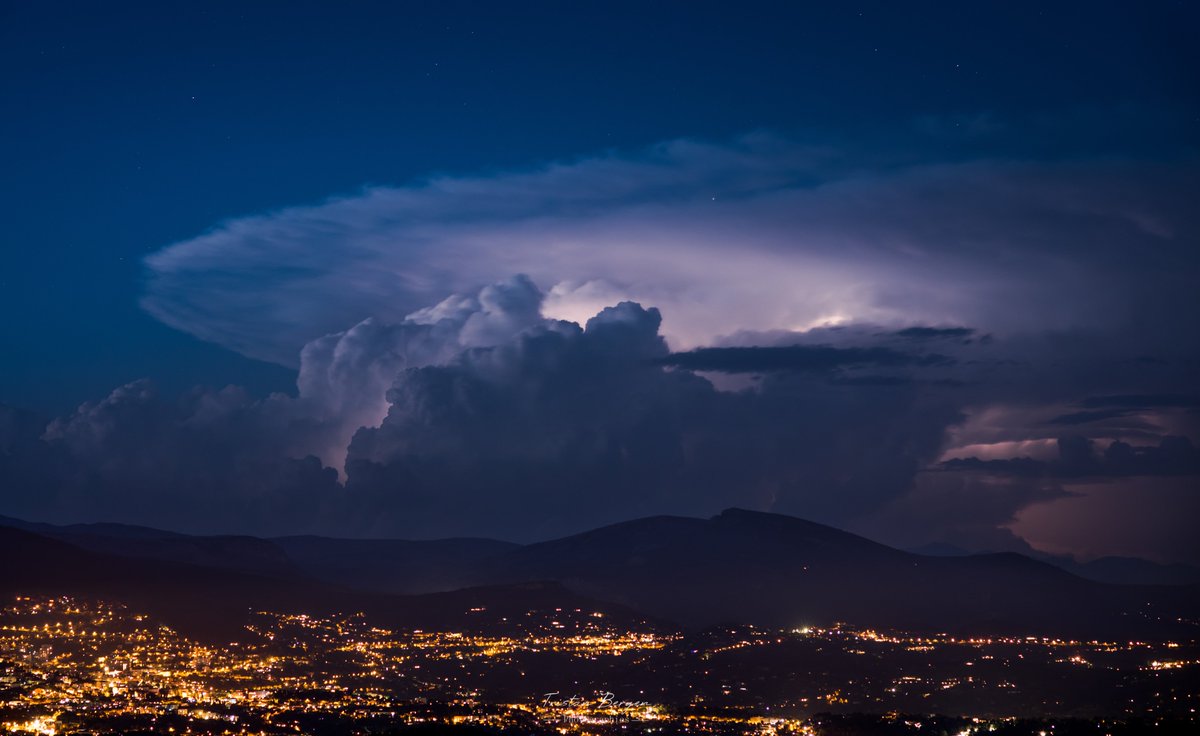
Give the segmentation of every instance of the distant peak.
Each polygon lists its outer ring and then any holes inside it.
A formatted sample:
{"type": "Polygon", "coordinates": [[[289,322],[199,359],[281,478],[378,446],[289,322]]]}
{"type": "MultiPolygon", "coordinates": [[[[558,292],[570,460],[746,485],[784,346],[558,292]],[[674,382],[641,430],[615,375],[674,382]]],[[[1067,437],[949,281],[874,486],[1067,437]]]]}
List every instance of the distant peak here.
{"type": "Polygon", "coordinates": [[[736,507],[729,507],[710,519],[717,522],[734,522],[799,526],[822,527],[826,526],[798,517],[774,512],[753,510],[736,507]]]}
{"type": "Polygon", "coordinates": [[[714,520],[721,519],[756,518],[771,517],[780,517],[782,515],[769,512],[746,509],[738,507],[730,507],[725,509],[715,516],[710,518],[714,520]]]}

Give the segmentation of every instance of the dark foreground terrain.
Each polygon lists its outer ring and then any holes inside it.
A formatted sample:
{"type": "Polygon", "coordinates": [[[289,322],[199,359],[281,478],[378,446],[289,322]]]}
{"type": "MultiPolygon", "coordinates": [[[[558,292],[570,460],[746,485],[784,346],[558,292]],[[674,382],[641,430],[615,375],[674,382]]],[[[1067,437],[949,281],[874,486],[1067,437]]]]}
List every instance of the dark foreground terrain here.
{"type": "Polygon", "coordinates": [[[1111,585],[1079,578],[1058,568],[1014,555],[931,557],[906,553],[824,526],[782,516],[731,511],[709,520],[662,517],[637,521],[542,544],[521,546],[486,540],[399,541],[296,538],[194,537],[138,528],[102,525],[1,527],[0,724],[8,732],[88,733],[336,734],[452,730],[463,733],[1141,733],[1184,733],[1200,727],[1200,658],[1195,587],[1111,585]]]}

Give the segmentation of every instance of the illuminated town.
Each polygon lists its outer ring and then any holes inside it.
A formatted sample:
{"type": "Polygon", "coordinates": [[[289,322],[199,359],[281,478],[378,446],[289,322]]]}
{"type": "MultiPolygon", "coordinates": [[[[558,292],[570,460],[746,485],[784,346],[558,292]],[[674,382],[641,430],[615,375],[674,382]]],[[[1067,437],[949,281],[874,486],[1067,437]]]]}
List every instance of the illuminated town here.
{"type": "Polygon", "coordinates": [[[196,0],[0,1],[0,316],[0,736],[1200,736],[1200,0],[651,0],[196,0]]]}
{"type": "Polygon", "coordinates": [[[1036,714],[1063,734],[1066,724],[1088,724],[1098,733],[1117,733],[1122,726],[1158,724],[1160,734],[1200,727],[1200,646],[1195,642],[1068,641],[1034,636],[992,639],[876,632],[845,626],[770,631],[748,627],[719,628],[687,635],[647,624],[642,630],[622,630],[600,612],[581,610],[530,611],[520,620],[493,620],[486,609],[469,610],[480,622],[466,631],[388,630],[374,626],[360,614],[320,617],[259,611],[249,613],[244,635],[220,645],[200,642],[123,605],[95,600],[22,596],[8,599],[0,618],[0,723],[6,732],[45,734],[131,732],[222,734],[369,733],[415,725],[478,726],[523,733],[719,733],[742,734],[847,733],[845,719],[861,713],[903,732],[954,725],[957,733],[1020,732],[1014,714],[1036,714]]]}

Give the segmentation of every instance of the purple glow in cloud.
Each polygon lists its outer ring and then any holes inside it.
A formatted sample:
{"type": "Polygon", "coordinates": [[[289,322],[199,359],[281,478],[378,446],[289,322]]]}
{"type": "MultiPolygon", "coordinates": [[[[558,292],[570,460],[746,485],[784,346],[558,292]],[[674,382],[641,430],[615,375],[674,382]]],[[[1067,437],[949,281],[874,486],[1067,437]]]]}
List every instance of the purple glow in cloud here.
{"type": "Polygon", "coordinates": [[[979,161],[866,169],[834,150],[811,148],[757,134],[724,146],[677,140],[630,154],[613,153],[524,171],[472,177],[442,177],[406,186],[372,188],[354,196],[226,221],[208,232],[150,255],[144,309],[169,325],[256,358],[295,366],[303,344],[369,317],[395,324],[416,310],[518,273],[527,273],[546,292],[545,315],[579,321],[624,298],[659,306],[665,315],[664,332],[675,349],[699,346],[738,330],[800,330],[823,324],[963,324],[1007,332],[1107,325],[1113,312],[1139,314],[1138,289],[1126,289],[1132,273],[1154,269],[1138,252],[1181,249],[1195,226],[1178,194],[1180,172],[1129,163],[1038,163],[979,161]],[[1087,249],[1087,264],[1072,254],[1087,249]]]}

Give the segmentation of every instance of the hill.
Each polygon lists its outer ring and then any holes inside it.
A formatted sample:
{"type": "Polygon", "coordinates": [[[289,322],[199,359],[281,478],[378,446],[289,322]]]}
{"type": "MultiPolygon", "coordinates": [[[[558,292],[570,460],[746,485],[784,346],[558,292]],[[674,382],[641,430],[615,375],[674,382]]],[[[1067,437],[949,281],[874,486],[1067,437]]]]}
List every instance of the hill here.
{"type": "Polygon", "coordinates": [[[487,599],[491,608],[602,606],[691,628],[737,623],[786,628],[847,622],[857,626],[980,635],[1048,635],[1077,637],[1194,636],[1200,613],[1199,587],[1100,584],[1015,553],[934,557],[904,552],[834,528],[788,516],[732,509],[709,519],[662,516],[630,521],[528,546],[483,539],[416,541],[289,537],[267,540],[239,537],[192,537],[121,527],[52,527],[48,535],[0,528],[18,566],[0,575],[0,589],[30,588],[110,594],[178,617],[236,617],[252,606],[320,613],[332,610],[371,610],[386,622],[458,621],[455,616],[487,599]]]}

